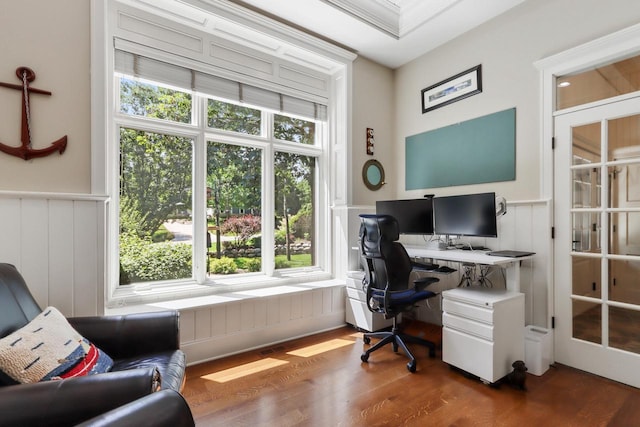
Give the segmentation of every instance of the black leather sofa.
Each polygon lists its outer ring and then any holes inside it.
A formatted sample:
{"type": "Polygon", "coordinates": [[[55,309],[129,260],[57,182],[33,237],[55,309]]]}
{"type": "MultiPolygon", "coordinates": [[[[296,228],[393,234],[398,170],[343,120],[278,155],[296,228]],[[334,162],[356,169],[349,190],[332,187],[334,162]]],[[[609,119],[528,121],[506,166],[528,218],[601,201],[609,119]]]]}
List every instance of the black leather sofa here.
{"type": "MultiPolygon", "coordinates": [[[[39,425],[74,425],[111,410],[127,410],[118,408],[129,403],[140,410],[138,399],[161,390],[169,390],[178,395],[184,386],[186,365],[185,355],[179,348],[179,313],[174,311],[159,312],[113,316],[100,316],[67,318],[70,324],[83,336],[89,340],[111,357],[114,363],[110,372],[87,376],[28,384],[20,384],[0,370],[0,425],[18,425],[22,426],[39,425]]],[[[29,291],[23,278],[13,265],[0,262],[0,338],[5,337],[26,325],[42,311],[29,291]]],[[[156,406],[161,397],[153,397],[152,401],[156,406]]],[[[176,396],[167,398],[176,401],[176,396]]]]}
{"type": "Polygon", "coordinates": [[[195,423],[189,407],[183,396],[172,390],[162,390],[139,399],[93,418],[77,425],[77,427],[139,427],[143,426],[164,427],[193,427],[195,423]]]}
{"type": "Polygon", "coordinates": [[[149,378],[154,376],[154,368],[121,371],[112,374],[101,374],[58,381],[51,381],[4,387],[0,388],[0,425],[4,427],[63,427],[80,425],[84,426],[137,427],[145,426],[164,427],[186,427],[195,425],[190,408],[180,393],[169,389],[155,392],[153,383],[149,383],[149,378]],[[97,383],[96,377],[101,377],[97,383]]]}

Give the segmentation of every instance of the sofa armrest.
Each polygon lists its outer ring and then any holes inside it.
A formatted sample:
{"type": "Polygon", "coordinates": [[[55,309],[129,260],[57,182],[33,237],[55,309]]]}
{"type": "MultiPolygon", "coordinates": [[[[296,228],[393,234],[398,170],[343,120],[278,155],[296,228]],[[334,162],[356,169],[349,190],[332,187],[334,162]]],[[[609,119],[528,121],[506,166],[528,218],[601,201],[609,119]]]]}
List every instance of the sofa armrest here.
{"type": "Polygon", "coordinates": [[[186,401],[178,392],[171,390],[163,390],[146,396],[79,424],[77,427],[138,427],[142,426],[167,427],[193,427],[195,423],[190,409],[186,401]]]}
{"type": "Polygon", "coordinates": [[[71,325],[82,335],[91,341],[113,358],[127,358],[152,353],[179,349],[179,311],[163,311],[162,312],[138,313],[125,315],[80,317],[67,318],[71,325]]]}
{"type": "Polygon", "coordinates": [[[0,424],[5,427],[16,426],[71,426],[158,391],[160,382],[158,371],[153,368],[147,368],[93,375],[60,380],[0,387],[0,424]]]}

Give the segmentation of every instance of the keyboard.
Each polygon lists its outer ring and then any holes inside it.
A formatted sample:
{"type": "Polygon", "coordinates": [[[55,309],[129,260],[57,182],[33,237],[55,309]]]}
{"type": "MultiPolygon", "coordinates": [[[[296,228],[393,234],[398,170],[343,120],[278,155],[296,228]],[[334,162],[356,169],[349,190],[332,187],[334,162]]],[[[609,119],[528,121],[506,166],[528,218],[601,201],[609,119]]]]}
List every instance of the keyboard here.
{"type": "Polygon", "coordinates": [[[488,253],[488,255],[495,256],[510,257],[515,258],[532,255],[536,254],[533,252],[520,251],[510,250],[502,250],[500,251],[493,251],[488,253]]]}
{"type": "Polygon", "coordinates": [[[490,250],[489,248],[482,246],[475,246],[465,245],[460,248],[460,249],[465,250],[476,250],[483,251],[490,250]]]}

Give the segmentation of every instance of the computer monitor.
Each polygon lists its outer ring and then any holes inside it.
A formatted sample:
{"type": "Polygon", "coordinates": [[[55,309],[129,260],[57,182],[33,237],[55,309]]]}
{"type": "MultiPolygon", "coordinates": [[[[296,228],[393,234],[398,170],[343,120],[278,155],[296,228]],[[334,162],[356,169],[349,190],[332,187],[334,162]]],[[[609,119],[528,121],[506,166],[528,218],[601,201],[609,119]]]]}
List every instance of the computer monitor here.
{"type": "Polygon", "coordinates": [[[430,198],[378,201],[376,203],[376,214],[384,214],[394,216],[398,222],[400,234],[433,234],[433,215],[432,198],[430,198]]]}
{"type": "Polygon", "coordinates": [[[433,198],[434,233],[438,235],[451,235],[466,236],[489,237],[497,237],[496,205],[494,192],[489,193],[484,193],[439,197],[433,198]]]}

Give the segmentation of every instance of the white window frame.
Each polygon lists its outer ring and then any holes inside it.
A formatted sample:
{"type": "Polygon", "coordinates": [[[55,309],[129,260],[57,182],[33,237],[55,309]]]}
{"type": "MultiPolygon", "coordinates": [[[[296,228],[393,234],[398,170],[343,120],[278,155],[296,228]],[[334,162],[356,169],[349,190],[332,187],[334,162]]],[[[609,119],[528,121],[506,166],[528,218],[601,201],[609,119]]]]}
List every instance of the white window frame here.
{"type": "MultiPolygon", "coordinates": [[[[338,260],[333,258],[335,233],[331,228],[332,207],[346,204],[349,196],[348,168],[350,148],[347,141],[350,129],[350,111],[351,65],[355,55],[274,21],[266,23],[263,17],[234,5],[224,5],[225,13],[233,7],[237,21],[257,31],[266,25],[271,30],[268,36],[293,46],[297,44],[308,52],[310,47],[318,59],[318,69],[327,72],[327,60],[335,65],[328,74],[331,82],[328,110],[328,123],[325,127],[327,146],[323,147],[319,159],[318,186],[327,190],[318,192],[317,209],[317,226],[320,231],[316,238],[317,264],[322,268],[282,271],[277,274],[263,269],[267,275],[252,276],[249,280],[240,280],[232,275],[226,280],[218,281],[214,288],[201,279],[207,274],[203,271],[196,272],[196,280],[178,283],[149,284],[123,287],[117,285],[119,276],[117,244],[118,216],[118,186],[113,174],[117,171],[118,147],[118,124],[115,119],[115,109],[117,104],[114,72],[114,37],[122,37],[116,27],[117,9],[132,6],[128,0],[116,1],[91,0],[92,14],[92,193],[109,195],[104,271],[105,275],[105,304],[110,307],[209,294],[230,291],[236,291],[328,279],[333,277],[338,260]],[[345,154],[336,157],[336,151],[345,154]]],[[[266,171],[271,169],[268,163],[274,144],[268,144],[263,159],[263,180],[273,179],[266,171]]],[[[203,160],[195,163],[194,178],[205,173],[203,160]]],[[[204,181],[196,180],[194,191],[206,192],[204,181]]],[[[263,209],[273,212],[273,206],[263,202],[263,209]]],[[[302,147],[299,152],[303,154],[314,147],[302,147]]],[[[148,20],[166,19],[148,14],[148,20]]],[[[274,233],[268,224],[263,227],[267,233],[274,233]]],[[[203,142],[206,134],[201,132],[198,136],[203,142]]],[[[273,183],[265,182],[265,188],[273,187],[273,183]]],[[[194,233],[205,231],[195,228],[194,233]]]]}

